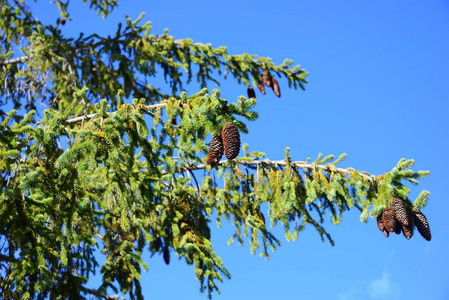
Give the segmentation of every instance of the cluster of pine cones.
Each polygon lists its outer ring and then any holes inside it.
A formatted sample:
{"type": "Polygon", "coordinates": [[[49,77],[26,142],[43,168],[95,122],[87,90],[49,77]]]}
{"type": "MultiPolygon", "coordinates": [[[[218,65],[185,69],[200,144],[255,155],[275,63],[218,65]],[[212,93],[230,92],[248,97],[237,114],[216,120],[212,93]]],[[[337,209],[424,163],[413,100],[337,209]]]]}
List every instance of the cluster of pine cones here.
{"type": "Polygon", "coordinates": [[[228,122],[222,129],[221,135],[214,135],[209,146],[209,151],[207,160],[207,164],[213,167],[217,166],[224,152],[227,159],[232,159],[236,158],[239,152],[240,148],[240,137],[238,128],[232,123],[228,122]]]}
{"type": "MultiPolygon", "coordinates": [[[[265,86],[270,87],[272,88],[274,92],[277,97],[281,97],[281,94],[279,85],[276,79],[272,77],[268,71],[264,71],[262,75],[262,79],[257,82],[257,86],[260,92],[264,95],[266,94],[265,87],[265,86]]],[[[250,86],[248,86],[248,91],[247,89],[248,94],[248,98],[256,98],[254,89],[250,86]]]]}
{"type": "Polygon", "coordinates": [[[413,235],[415,225],[416,227],[423,238],[430,242],[431,238],[431,231],[426,217],[420,210],[414,210],[410,212],[407,210],[402,200],[398,198],[393,198],[391,208],[386,208],[377,218],[377,225],[380,231],[382,231],[385,236],[388,237],[390,232],[394,232],[399,235],[402,232],[405,237],[409,240],[413,235]]]}

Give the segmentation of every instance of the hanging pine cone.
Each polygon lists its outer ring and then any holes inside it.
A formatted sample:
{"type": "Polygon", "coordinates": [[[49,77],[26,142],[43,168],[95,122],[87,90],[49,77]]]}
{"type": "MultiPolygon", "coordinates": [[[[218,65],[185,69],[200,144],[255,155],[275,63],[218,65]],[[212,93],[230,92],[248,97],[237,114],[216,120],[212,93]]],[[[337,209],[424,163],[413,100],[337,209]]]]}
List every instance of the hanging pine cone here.
{"type": "Polygon", "coordinates": [[[264,95],[266,94],[265,88],[264,84],[262,80],[260,80],[257,82],[257,86],[260,92],[264,95]]]}
{"type": "Polygon", "coordinates": [[[256,98],[255,92],[253,88],[250,86],[249,85],[247,90],[248,98],[248,99],[252,98],[256,98]]]}
{"type": "Polygon", "coordinates": [[[420,211],[413,211],[415,224],[418,230],[422,237],[428,241],[432,240],[431,239],[431,231],[426,216],[420,211]]]}
{"type": "Polygon", "coordinates": [[[207,164],[213,167],[217,166],[223,154],[223,144],[222,137],[220,136],[213,136],[209,146],[209,151],[207,160],[207,164]]]}
{"type": "Polygon", "coordinates": [[[279,85],[276,79],[274,78],[272,78],[272,87],[274,92],[277,97],[281,97],[281,94],[279,85]]]}
{"type": "Polygon", "coordinates": [[[268,71],[263,71],[262,76],[262,80],[264,84],[268,87],[271,87],[272,85],[272,77],[268,71]]]}
{"type": "Polygon", "coordinates": [[[233,123],[229,122],[223,127],[222,132],[222,136],[225,156],[229,159],[233,159],[236,158],[239,153],[240,147],[240,137],[238,129],[233,123]]]}
{"type": "Polygon", "coordinates": [[[407,226],[403,224],[401,224],[402,231],[404,236],[408,239],[409,239],[413,236],[414,230],[414,226],[412,222],[410,222],[407,226]]]}
{"type": "Polygon", "coordinates": [[[388,208],[386,208],[383,212],[382,216],[384,225],[387,231],[392,232],[394,232],[396,227],[396,222],[397,222],[393,212],[392,209],[388,208]]]}
{"type": "Polygon", "coordinates": [[[168,266],[170,262],[170,255],[168,247],[167,247],[164,249],[163,256],[164,261],[168,266]]]}
{"type": "Polygon", "coordinates": [[[162,245],[162,242],[160,237],[158,237],[154,242],[154,249],[156,252],[159,251],[162,245]]]}
{"type": "Polygon", "coordinates": [[[382,217],[383,213],[381,214],[376,218],[377,224],[377,225],[379,229],[385,236],[385,237],[389,237],[389,233],[386,229],[383,222],[383,218],[382,217]]]}
{"type": "Polygon", "coordinates": [[[394,212],[396,218],[401,224],[408,227],[411,222],[409,215],[404,204],[403,200],[402,200],[398,198],[393,198],[392,203],[392,208],[394,212]]]}

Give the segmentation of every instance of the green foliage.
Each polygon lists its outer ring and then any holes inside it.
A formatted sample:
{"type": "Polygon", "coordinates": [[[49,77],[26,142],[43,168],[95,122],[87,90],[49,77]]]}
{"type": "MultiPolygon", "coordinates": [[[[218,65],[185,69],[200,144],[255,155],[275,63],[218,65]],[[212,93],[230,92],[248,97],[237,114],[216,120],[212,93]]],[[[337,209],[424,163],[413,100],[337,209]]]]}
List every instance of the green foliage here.
{"type": "MultiPolygon", "coordinates": [[[[31,128],[32,112],[10,127],[14,111],[2,122],[1,171],[3,175],[0,218],[11,251],[22,250],[11,266],[11,272],[2,284],[14,291],[14,295],[33,295],[38,289],[63,295],[85,291],[83,285],[98,266],[94,253],[99,241],[107,261],[101,268],[103,283],[97,291],[102,293],[118,284],[121,292],[140,298],[140,272],[148,267],[142,258],[146,251],[162,252],[153,245],[159,237],[165,245],[195,267],[202,291],[206,289],[210,293],[218,289],[215,280],[222,281],[222,276],[231,277],[210,243],[210,218],[215,218],[219,226],[224,218],[235,225],[234,238],[243,244],[247,235],[254,254],[260,247],[262,256],[269,258],[268,248],[275,250],[281,243],[268,229],[261,205],[266,202],[272,227],[279,223],[285,228],[287,240],[295,240],[308,223],[317,230],[323,240],[334,242],[323,226],[326,213],[335,225],[341,222],[343,212],[353,207],[361,210],[361,219],[366,222],[370,207],[374,217],[389,203],[394,195],[406,196],[409,190],[401,182],[426,176],[428,172],[411,172],[412,161],[401,160],[392,171],[377,177],[350,169],[337,169],[334,157],[321,155],[313,162],[292,162],[287,147],[284,160],[274,162],[264,159],[264,154],[256,151],[249,153],[248,145],[244,146],[246,156],[220,164],[216,174],[225,181],[222,185],[214,179],[210,169],[200,187],[193,170],[203,168],[207,147],[204,140],[216,133],[229,121],[237,122],[244,131],[247,125],[235,120],[236,115],[251,120],[250,112],[255,100],[239,98],[236,103],[227,103],[215,89],[210,95],[205,88],[200,93],[182,98],[171,97],[157,106],[147,106],[135,98],[133,106],[125,104],[111,114],[105,100],[95,105],[96,115],[87,120],[75,122],[63,119],[73,108],[71,103],[61,103],[67,110],[48,109],[39,125],[31,128]],[[145,115],[153,118],[154,122],[145,123],[145,115]],[[59,146],[63,141],[69,145],[66,150],[59,146]],[[27,278],[29,284],[23,285],[23,278],[27,278]]],[[[422,193],[414,206],[422,208],[429,194],[422,193]]],[[[81,92],[74,97],[83,97],[81,92]]]]}
{"type": "MultiPolygon", "coordinates": [[[[408,197],[410,190],[406,183],[416,184],[430,172],[412,171],[413,160],[402,159],[391,171],[379,176],[336,166],[347,156],[319,155],[315,161],[293,161],[287,147],[284,161],[270,161],[261,151],[249,151],[249,145],[243,145],[243,156],[230,161],[222,161],[214,170],[205,164],[209,138],[220,133],[225,123],[232,122],[241,132],[248,133],[246,122],[257,120],[256,99],[240,96],[233,103],[223,99],[218,90],[209,91],[206,86],[211,82],[218,82],[217,75],[231,76],[245,85],[259,80],[264,69],[286,78],[290,86],[304,88],[306,72],[288,60],[277,66],[268,59],[247,54],[229,55],[226,48],[196,43],[188,39],[176,40],[167,34],[150,35],[151,23],[138,25],[143,15],[137,21],[126,20],[112,37],[80,36],[76,39],[65,38],[60,27],[62,20],[70,20],[67,2],[53,1],[60,8],[61,18],[53,25],[45,25],[36,20],[23,2],[0,0],[2,4],[0,22],[0,78],[5,88],[0,91],[0,106],[11,100],[16,108],[7,114],[1,109],[0,138],[0,288],[4,299],[67,298],[74,295],[86,299],[92,295],[101,299],[110,290],[127,294],[132,298],[142,299],[141,272],[148,269],[146,259],[154,254],[179,256],[195,269],[201,292],[219,292],[218,283],[231,276],[211,244],[211,224],[230,221],[235,230],[229,242],[250,243],[251,251],[267,258],[282,242],[268,230],[277,225],[284,227],[287,240],[296,240],[306,227],[315,228],[323,241],[335,243],[325,228],[326,220],[339,224],[345,211],[355,208],[361,212],[360,219],[365,223],[369,215],[376,217],[391,204],[392,197],[401,197],[408,209],[420,209],[426,205],[430,193],[424,190],[413,203],[408,197]],[[171,88],[171,95],[165,95],[158,88],[148,84],[148,79],[161,73],[171,88]],[[203,88],[197,95],[179,91],[195,78],[203,88]],[[94,289],[86,289],[86,282],[99,270],[102,276],[102,284],[94,289]],[[49,105],[38,123],[34,108],[36,101],[48,101],[49,105]],[[23,56],[19,57],[16,52],[19,41],[23,41],[23,56]],[[98,251],[106,257],[105,263],[99,266],[98,251]],[[134,98],[131,104],[124,102],[130,97],[134,98]],[[16,114],[25,110],[24,116],[16,114]]],[[[89,4],[105,17],[117,5],[116,1],[93,1],[89,4]]]]}
{"type": "MultiPolygon", "coordinates": [[[[307,72],[298,66],[292,67],[292,60],[287,60],[281,65],[274,64],[270,59],[247,54],[229,55],[225,47],[214,48],[209,44],[194,43],[191,39],[176,40],[166,32],[161,35],[151,35],[151,21],[139,26],[143,14],[134,22],[127,16],[125,24],[119,24],[117,31],[109,37],[100,37],[95,34],[85,37],[82,32],[77,39],[64,37],[60,23],[53,25],[42,24],[32,18],[31,13],[27,12],[27,18],[21,19],[22,11],[27,11],[26,5],[19,11],[7,1],[2,9],[2,20],[6,19],[20,27],[21,32],[26,30],[27,44],[22,48],[25,55],[15,61],[1,61],[0,76],[1,82],[6,82],[6,89],[0,91],[0,96],[12,101],[17,108],[22,107],[20,99],[27,98],[26,110],[35,109],[35,101],[44,99],[54,107],[59,107],[61,99],[72,101],[73,92],[84,86],[89,87],[84,104],[94,103],[100,99],[108,99],[113,109],[117,107],[116,95],[120,90],[124,97],[144,98],[145,104],[157,103],[169,96],[149,83],[159,72],[163,73],[166,82],[171,88],[171,95],[176,95],[195,78],[202,87],[206,87],[208,82],[220,83],[217,76],[231,74],[238,82],[246,85],[259,79],[262,70],[266,69],[286,78],[290,86],[304,88],[307,72]]],[[[0,23],[0,29],[7,38],[0,41],[2,48],[0,55],[10,57],[15,45],[19,42],[21,35],[17,35],[17,28],[12,28],[6,23],[0,23]]],[[[91,1],[91,7],[95,6],[105,16],[116,5],[116,1],[91,1]]],[[[56,1],[62,15],[67,15],[67,5],[60,1],[56,1]]],[[[93,111],[87,104],[82,113],[89,113],[93,111]]],[[[252,119],[257,118],[257,113],[252,113],[252,119]]]]}

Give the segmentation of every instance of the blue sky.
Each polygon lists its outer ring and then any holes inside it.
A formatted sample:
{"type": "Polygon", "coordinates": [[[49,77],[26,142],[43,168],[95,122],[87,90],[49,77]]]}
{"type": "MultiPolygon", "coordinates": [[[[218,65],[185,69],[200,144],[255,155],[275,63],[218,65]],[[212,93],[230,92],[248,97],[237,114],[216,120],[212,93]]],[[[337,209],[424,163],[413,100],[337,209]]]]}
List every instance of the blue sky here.
{"type": "MultiPolygon", "coordinates": [[[[280,227],[272,230],[283,243],[269,260],[250,254],[250,246],[226,245],[233,231],[229,223],[219,229],[212,223],[214,249],[223,260],[233,278],[220,284],[222,295],[214,295],[214,299],[336,299],[340,300],[377,299],[426,299],[449,300],[448,220],[449,206],[447,188],[449,111],[449,2],[443,0],[413,1],[233,1],[134,1],[120,1],[120,5],[105,21],[81,3],[70,3],[72,20],[62,27],[64,34],[76,36],[78,32],[108,34],[115,34],[117,22],[124,22],[126,14],[135,20],[141,12],[147,12],[144,21],[153,21],[153,34],[161,34],[166,27],[176,39],[190,38],[198,42],[227,47],[230,54],[248,53],[271,57],[279,65],[288,57],[311,73],[305,91],[288,89],[286,80],[280,79],[282,98],[278,99],[271,93],[260,97],[256,108],[260,115],[259,120],[249,124],[250,133],[241,138],[251,149],[265,152],[270,159],[283,159],[284,147],[290,147],[293,160],[315,159],[318,153],[338,155],[345,152],[349,156],[340,166],[364,170],[377,175],[389,171],[402,157],[416,159],[414,170],[431,170],[431,176],[422,180],[420,186],[412,188],[411,199],[415,198],[423,188],[432,192],[427,207],[423,209],[432,228],[432,242],[427,242],[416,232],[411,241],[396,235],[385,238],[371,218],[366,225],[360,222],[357,210],[346,213],[341,224],[336,226],[327,221],[329,231],[336,242],[335,248],[322,242],[313,228],[306,229],[295,242],[287,242],[280,227]]],[[[147,299],[207,299],[206,295],[201,295],[192,267],[174,258],[168,267],[162,258],[156,255],[149,259],[149,272],[144,274],[142,282],[147,299]]],[[[246,95],[246,87],[228,78],[220,87],[223,97],[233,102],[240,95],[246,95]]],[[[57,8],[39,0],[36,5],[40,19],[55,20],[57,8]]],[[[197,89],[191,86],[188,91],[193,94],[197,89]]]]}

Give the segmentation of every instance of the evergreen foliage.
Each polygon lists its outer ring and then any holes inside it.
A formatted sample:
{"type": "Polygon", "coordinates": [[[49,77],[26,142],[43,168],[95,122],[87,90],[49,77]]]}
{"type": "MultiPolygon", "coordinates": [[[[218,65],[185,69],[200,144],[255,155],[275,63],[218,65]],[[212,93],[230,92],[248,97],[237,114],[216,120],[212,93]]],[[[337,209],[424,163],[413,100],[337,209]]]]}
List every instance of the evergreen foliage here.
{"type": "MultiPolygon", "coordinates": [[[[219,292],[217,284],[231,275],[211,245],[211,225],[232,222],[235,231],[229,242],[249,242],[252,252],[267,258],[281,243],[268,229],[279,224],[284,228],[287,240],[296,240],[306,225],[315,228],[323,241],[335,243],[323,225],[326,218],[339,225],[343,212],[353,208],[359,210],[361,221],[366,222],[371,214],[385,235],[395,229],[385,222],[387,210],[394,218],[392,199],[400,198],[405,211],[414,212],[414,222],[422,235],[430,241],[430,231],[427,220],[420,211],[426,204],[430,192],[423,191],[412,204],[406,182],[416,183],[430,172],[411,170],[414,160],[401,159],[390,172],[377,176],[353,169],[336,167],[347,156],[319,155],[316,160],[293,161],[287,147],[284,161],[271,161],[260,151],[251,151],[245,143],[241,157],[239,131],[248,133],[246,122],[257,120],[256,98],[239,96],[234,103],[223,99],[219,90],[208,91],[206,84],[219,81],[214,73],[232,76],[246,86],[253,84],[265,95],[264,82],[279,88],[270,73],[287,80],[290,87],[304,89],[307,72],[286,59],[282,65],[275,65],[270,59],[247,54],[229,55],[226,48],[196,43],[189,39],[176,40],[166,32],[161,35],[151,35],[151,23],[139,25],[143,15],[133,22],[128,17],[112,37],[88,36],[65,38],[60,27],[70,21],[69,2],[53,1],[60,9],[61,18],[53,25],[46,25],[37,20],[24,2],[1,0],[0,29],[0,107],[10,101],[15,108],[8,113],[0,108],[0,288],[3,299],[66,298],[75,295],[85,299],[94,296],[102,299],[111,291],[128,294],[130,298],[142,299],[141,272],[149,268],[144,259],[157,252],[168,265],[173,255],[182,258],[194,268],[202,292],[219,292]],[[162,74],[172,91],[169,95],[149,83],[150,77],[162,74]],[[180,90],[195,78],[204,89],[192,96],[180,90]],[[102,284],[95,289],[85,287],[90,277],[99,270],[102,276],[102,284]],[[49,104],[39,120],[35,105],[38,101],[49,104]],[[207,142],[211,137],[223,135],[223,146],[210,142],[210,149],[207,142]],[[96,255],[100,250],[107,260],[100,266],[96,255]],[[262,204],[268,204],[267,222],[261,208],[262,204]],[[221,160],[223,147],[229,160],[221,160]],[[214,159],[212,163],[207,156],[212,154],[214,159]],[[200,179],[198,170],[205,174],[200,179]]],[[[90,0],[90,6],[106,17],[116,5],[117,1],[90,0]]]]}

